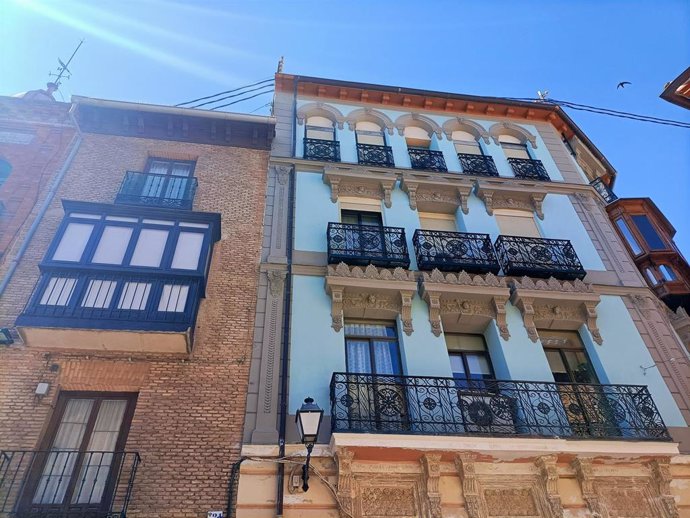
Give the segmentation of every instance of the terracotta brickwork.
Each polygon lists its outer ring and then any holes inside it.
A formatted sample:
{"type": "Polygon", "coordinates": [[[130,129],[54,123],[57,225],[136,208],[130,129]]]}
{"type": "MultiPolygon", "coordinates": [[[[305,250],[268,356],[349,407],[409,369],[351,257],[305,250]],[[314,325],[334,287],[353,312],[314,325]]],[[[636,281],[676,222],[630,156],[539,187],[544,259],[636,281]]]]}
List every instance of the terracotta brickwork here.
{"type": "Polygon", "coordinates": [[[38,447],[60,390],[137,392],[137,402],[125,450],[139,452],[142,458],[127,516],[136,517],[200,517],[226,507],[229,471],[240,450],[258,285],[268,150],[85,133],[80,147],[55,198],[0,303],[0,326],[11,326],[30,295],[39,274],[38,266],[64,214],[60,199],[112,203],[127,170],[142,171],[149,156],[196,160],[197,191],[193,210],[221,213],[222,220],[221,240],[214,245],[206,292],[198,313],[192,352],[188,355],[160,355],[87,351],[51,351],[36,344],[0,348],[0,449],[32,449],[38,447]],[[38,382],[50,382],[50,393],[40,400],[33,395],[38,382]]]}

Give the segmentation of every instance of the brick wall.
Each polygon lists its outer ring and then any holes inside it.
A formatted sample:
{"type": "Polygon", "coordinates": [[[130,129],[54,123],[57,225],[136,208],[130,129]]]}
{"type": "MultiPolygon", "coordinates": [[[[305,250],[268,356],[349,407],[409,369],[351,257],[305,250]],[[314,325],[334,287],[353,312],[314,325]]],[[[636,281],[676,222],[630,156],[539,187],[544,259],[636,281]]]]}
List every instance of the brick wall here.
{"type": "Polygon", "coordinates": [[[229,470],[239,454],[251,354],[257,287],[268,151],[100,135],[86,134],[78,153],[4,297],[0,301],[0,320],[12,321],[23,307],[38,276],[37,262],[42,258],[63,215],[60,198],[112,203],[126,170],[142,170],[149,156],[198,159],[195,174],[200,181],[193,209],[222,213],[222,237],[214,248],[206,295],[200,306],[192,354],[182,356],[108,353],[102,352],[57,352],[19,345],[0,350],[0,449],[36,448],[60,389],[131,391],[139,394],[126,449],[140,452],[143,462],[138,472],[128,517],[181,517],[206,516],[206,511],[225,509],[229,470]],[[38,381],[51,381],[51,392],[40,402],[32,395],[38,381]],[[58,364],[58,372],[51,372],[50,365],[58,364]]]}

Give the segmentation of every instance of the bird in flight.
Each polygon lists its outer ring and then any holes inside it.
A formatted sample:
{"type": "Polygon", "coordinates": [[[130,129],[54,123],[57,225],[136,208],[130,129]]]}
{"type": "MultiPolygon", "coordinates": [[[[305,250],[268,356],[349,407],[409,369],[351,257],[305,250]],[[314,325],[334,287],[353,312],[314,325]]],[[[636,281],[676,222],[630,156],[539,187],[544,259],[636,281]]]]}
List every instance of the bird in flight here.
{"type": "Polygon", "coordinates": [[[625,88],[626,85],[630,85],[632,83],[628,81],[624,81],[619,83],[618,82],[617,89],[625,88]]]}

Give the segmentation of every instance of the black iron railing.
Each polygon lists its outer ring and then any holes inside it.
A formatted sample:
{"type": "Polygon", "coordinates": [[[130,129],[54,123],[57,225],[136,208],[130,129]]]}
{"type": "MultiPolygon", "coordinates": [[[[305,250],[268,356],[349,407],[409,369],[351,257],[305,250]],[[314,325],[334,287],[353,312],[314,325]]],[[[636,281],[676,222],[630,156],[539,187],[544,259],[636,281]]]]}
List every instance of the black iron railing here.
{"type": "Polygon", "coordinates": [[[604,200],[608,204],[609,204],[617,200],[618,198],[608,186],[603,182],[601,178],[595,178],[590,184],[599,194],[604,200]]]}
{"type": "Polygon", "coordinates": [[[458,157],[464,174],[479,176],[490,176],[495,177],[499,176],[498,172],[492,157],[491,156],[463,153],[458,153],[458,157]]]}
{"type": "Polygon", "coordinates": [[[500,267],[495,254],[488,234],[467,233],[424,230],[419,229],[415,231],[413,239],[418,269],[423,270],[430,270],[436,268],[443,271],[458,271],[463,270],[475,273],[498,273],[500,267]]]}
{"type": "Polygon", "coordinates": [[[412,169],[437,171],[442,172],[448,171],[442,152],[435,150],[431,150],[424,148],[417,148],[409,147],[408,152],[410,157],[412,169]]]}
{"type": "Polygon", "coordinates": [[[505,275],[518,276],[528,275],[534,277],[548,278],[552,276],[559,279],[570,280],[585,278],[586,273],[572,245],[569,240],[564,240],[500,235],[494,245],[497,256],[505,275]]]}
{"type": "Polygon", "coordinates": [[[140,457],[137,452],[77,451],[21,451],[0,451],[0,518],[125,518],[130,501],[140,457]]]}
{"type": "Polygon", "coordinates": [[[359,164],[387,167],[394,167],[394,160],[391,146],[363,144],[357,143],[358,161],[359,164]]]}
{"type": "Polygon", "coordinates": [[[172,208],[191,209],[197,186],[197,181],[195,177],[184,176],[166,175],[127,171],[125,177],[115,198],[116,203],[153,206],[172,208]]]}
{"type": "Polygon", "coordinates": [[[363,265],[372,264],[385,267],[409,267],[409,257],[404,228],[335,223],[329,223],[327,231],[328,247],[328,261],[332,264],[343,262],[352,265],[363,265]]]}
{"type": "Polygon", "coordinates": [[[340,150],[339,141],[333,140],[324,140],[320,139],[304,138],[304,148],[303,157],[306,159],[336,162],[340,162],[340,150]]]}
{"type": "Polygon", "coordinates": [[[395,433],[433,435],[479,435],[647,440],[670,441],[669,433],[646,386],[578,384],[518,381],[460,381],[453,378],[334,373],[330,385],[332,432],[395,433]]]}
{"type": "Polygon", "coordinates": [[[143,330],[183,331],[192,326],[199,302],[203,279],[199,276],[163,274],[148,272],[129,273],[97,270],[80,270],[68,268],[46,268],[36,285],[33,295],[17,320],[17,325],[26,326],[68,328],[89,328],[143,330]]]}
{"type": "Polygon", "coordinates": [[[511,166],[516,178],[523,179],[545,181],[551,181],[549,176],[541,160],[517,158],[508,158],[508,161],[511,166]]]}

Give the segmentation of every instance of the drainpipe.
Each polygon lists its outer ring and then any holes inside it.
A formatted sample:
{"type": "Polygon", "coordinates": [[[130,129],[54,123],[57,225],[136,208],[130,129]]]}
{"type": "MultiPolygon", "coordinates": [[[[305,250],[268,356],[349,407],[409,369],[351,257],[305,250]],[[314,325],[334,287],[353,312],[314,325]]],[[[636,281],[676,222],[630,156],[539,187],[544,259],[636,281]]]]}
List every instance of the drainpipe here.
{"type": "Polygon", "coordinates": [[[82,141],[82,134],[74,114],[77,104],[72,104],[68,114],[76,129],[76,134],[74,138],[72,147],[65,161],[60,169],[51,186],[44,201],[40,207],[39,211],[14,258],[10,262],[8,269],[0,283],[0,297],[4,293],[31,241],[43,217],[51,204],[56,193],[79,148],[82,141]]]}
{"type": "MultiPolygon", "coordinates": [[[[286,240],[287,271],[284,294],[284,309],[281,360],[281,390],[279,420],[279,458],[285,457],[286,423],[288,412],[288,364],[290,329],[292,278],[292,258],[295,190],[294,169],[288,177],[288,210],[286,240]]],[[[277,518],[283,518],[284,498],[284,487],[285,467],[284,463],[278,463],[276,510],[277,518]]],[[[296,145],[296,100],[298,77],[294,77],[292,121],[292,156],[295,157],[296,145]]]]}

